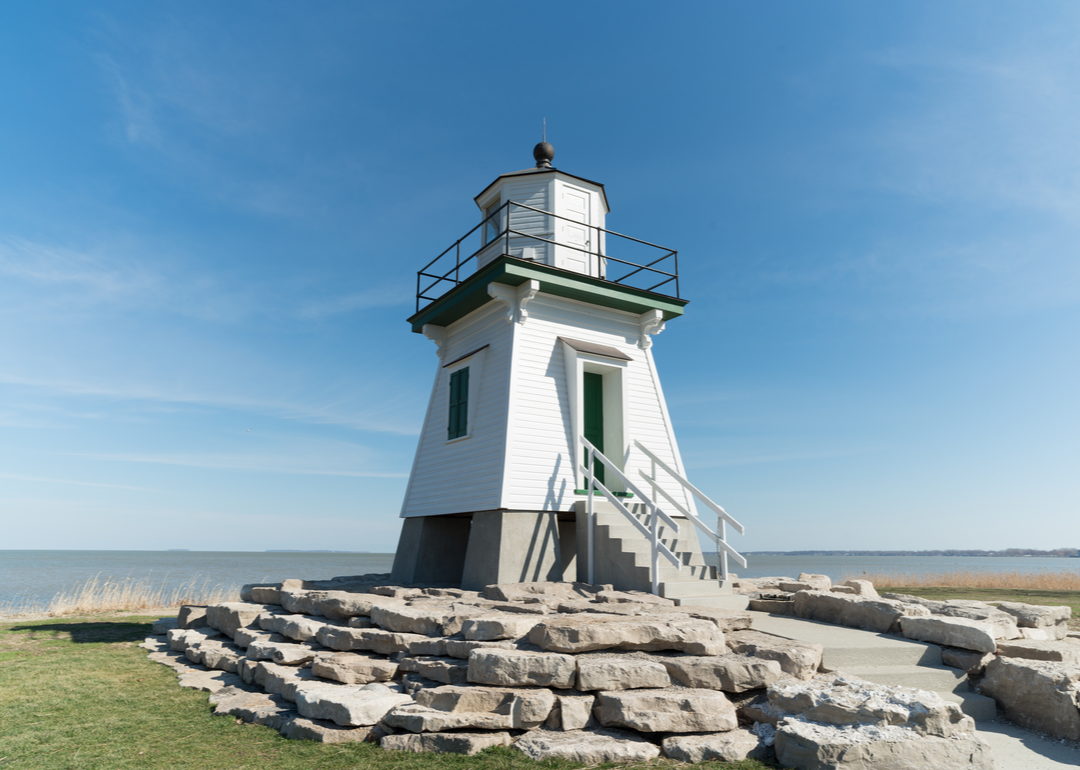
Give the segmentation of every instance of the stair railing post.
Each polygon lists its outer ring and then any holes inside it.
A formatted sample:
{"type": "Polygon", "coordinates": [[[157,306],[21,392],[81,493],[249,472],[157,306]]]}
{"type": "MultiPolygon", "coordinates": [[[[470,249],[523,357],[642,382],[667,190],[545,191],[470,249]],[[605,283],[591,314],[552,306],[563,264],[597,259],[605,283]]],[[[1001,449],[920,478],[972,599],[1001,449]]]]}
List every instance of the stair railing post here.
{"type": "Polygon", "coordinates": [[[722,583],[728,581],[728,555],[726,550],[720,546],[721,543],[726,543],[726,523],[723,518],[718,516],[717,531],[717,551],[719,559],[719,581],[722,583]]]}
{"type": "Polygon", "coordinates": [[[652,539],[651,558],[652,588],[652,594],[659,596],[659,550],[658,546],[659,540],[658,532],[659,524],[659,517],[657,513],[655,504],[650,504],[649,509],[651,517],[651,535],[652,539]]]}
{"type": "Polygon", "coordinates": [[[595,521],[594,502],[594,450],[590,444],[587,454],[586,476],[587,486],[587,539],[588,561],[588,581],[590,585],[595,585],[595,559],[594,536],[595,521]]]}

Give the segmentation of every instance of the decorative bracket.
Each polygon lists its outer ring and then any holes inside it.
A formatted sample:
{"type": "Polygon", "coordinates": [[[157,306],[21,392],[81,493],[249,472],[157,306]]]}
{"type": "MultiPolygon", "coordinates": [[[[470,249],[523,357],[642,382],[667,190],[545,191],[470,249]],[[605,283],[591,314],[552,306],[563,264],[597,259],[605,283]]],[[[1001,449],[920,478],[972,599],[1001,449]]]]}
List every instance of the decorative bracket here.
{"type": "Polygon", "coordinates": [[[523,283],[517,290],[518,308],[518,319],[519,323],[524,323],[528,316],[525,306],[530,300],[534,298],[539,291],[540,287],[539,281],[535,280],[530,280],[523,283]]]}
{"type": "Polygon", "coordinates": [[[539,282],[535,280],[528,280],[517,288],[504,284],[492,282],[488,286],[488,294],[496,301],[504,303],[506,307],[506,321],[510,323],[524,323],[528,316],[525,306],[539,292],[540,286],[539,282]]]}
{"type": "Polygon", "coordinates": [[[652,344],[650,336],[661,333],[664,329],[665,325],[662,312],[655,309],[639,315],[640,340],[639,343],[641,349],[646,350],[650,348],[652,344]]]}
{"type": "Polygon", "coordinates": [[[440,360],[443,360],[446,350],[446,344],[448,337],[446,327],[430,324],[424,324],[421,330],[423,334],[437,345],[437,354],[440,360]]]}

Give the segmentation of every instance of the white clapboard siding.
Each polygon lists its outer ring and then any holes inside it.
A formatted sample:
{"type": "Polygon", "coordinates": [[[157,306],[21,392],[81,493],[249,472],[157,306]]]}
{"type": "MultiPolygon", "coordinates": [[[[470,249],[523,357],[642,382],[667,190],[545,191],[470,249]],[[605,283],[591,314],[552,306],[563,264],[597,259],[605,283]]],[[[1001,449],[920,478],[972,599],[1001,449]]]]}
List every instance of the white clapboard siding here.
{"type": "Polygon", "coordinates": [[[490,510],[500,507],[505,460],[512,325],[505,321],[505,309],[498,303],[489,303],[448,328],[444,354],[438,365],[436,381],[419,441],[415,461],[402,509],[403,517],[490,510]],[[447,442],[449,374],[444,365],[487,344],[481,381],[476,403],[469,402],[471,437],[447,442]]]}
{"type": "MultiPolygon", "coordinates": [[[[635,315],[539,293],[528,305],[529,319],[519,328],[515,351],[516,367],[512,433],[508,446],[509,455],[504,506],[515,510],[567,510],[575,500],[574,489],[578,486],[574,471],[570,409],[563,352],[559,336],[615,347],[631,358],[624,371],[624,393],[626,398],[624,438],[628,445],[635,437],[678,470],[682,467],[646,352],[639,347],[640,327],[635,315]]],[[[645,457],[632,451],[628,476],[641,485],[638,469],[650,470],[645,457]]],[[[684,505],[689,504],[681,488],[666,487],[684,505]]],[[[619,461],[620,452],[612,449],[608,456],[619,461]]]]}
{"type": "MultiPolygon", "coordinates": [[[[550,211],[550,196],[551,180],[525,179],[518,181],[509,181],[503,186],[501,194],[503,202],[508,200],[546,211],[550,211]]],[[[511,228],[518,232],[525,233],[550,240],[552,225],[548,216],[522,208],[510,206],[511,228]]],[[[550,264],[548,257],[548,244],[528,237],[517,236],[510,239],[510,252],[513,256],[532,259],[545,264],[550,264]]]]}

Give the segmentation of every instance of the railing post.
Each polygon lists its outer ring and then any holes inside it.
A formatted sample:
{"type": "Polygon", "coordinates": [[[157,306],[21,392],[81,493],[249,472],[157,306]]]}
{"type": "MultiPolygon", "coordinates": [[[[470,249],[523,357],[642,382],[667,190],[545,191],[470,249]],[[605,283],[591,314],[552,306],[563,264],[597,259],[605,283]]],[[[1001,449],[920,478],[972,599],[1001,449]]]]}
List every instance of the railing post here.
{"type": "Polygon", "coordinates": [[[722,584],[728,580],[728,555],[725,549],[720,546],[721,542],[726,543],[726,523],[723,518],[718,516],[717,519],[717,551],[719,559],[719,580],[722,584]]]}
{"type": "Polygon", "coordinates": [[[505,241],[504,254],[510,254],[509,243],[510,233],[511,215],[511,211],[510,207],[512,202],[508,201],[505,205],[506,210],[505,213],[506,218],[505,233],[505,241]]]}
{"type": "Polygon", "coordinates": [[[652,550],[651,557],[651,562],[652,584],[651,589],[653,595],[659,595],[659,538],[658,534],[659,524],[659,519],[655,504],[649,506],[651,518],[652,550]]]}
{"type": "Polygon", "coordinates": [[[588,584],[595,585],[595,557],[594,538],[595,518],[594,505],[593,450],[590,446],[587,455],[586,475],[587,487],[587,540],[588,562],[588,584]]]}

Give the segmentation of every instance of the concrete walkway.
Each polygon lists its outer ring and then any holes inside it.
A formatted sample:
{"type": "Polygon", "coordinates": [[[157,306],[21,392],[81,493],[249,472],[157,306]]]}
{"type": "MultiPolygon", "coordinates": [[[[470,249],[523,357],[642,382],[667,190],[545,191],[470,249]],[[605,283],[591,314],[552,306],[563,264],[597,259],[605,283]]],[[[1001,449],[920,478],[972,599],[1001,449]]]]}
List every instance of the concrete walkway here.
{"type": "Polygon", "coordinates": [[[964,711],[976,719],[979,734],[991,747],[998,770],[1056,770],[1080,767],[1080,749],[1076,744],[1045,737],[996,718],[996,705],[992,699],[969,692],[965,673],[942,665],[940,646],[800,618],[752,612],[753,629],[785,638],[819,644],[824,647],[823,668],[881,684],[909,686],[932,691],[959,704],[964,711]]]}

